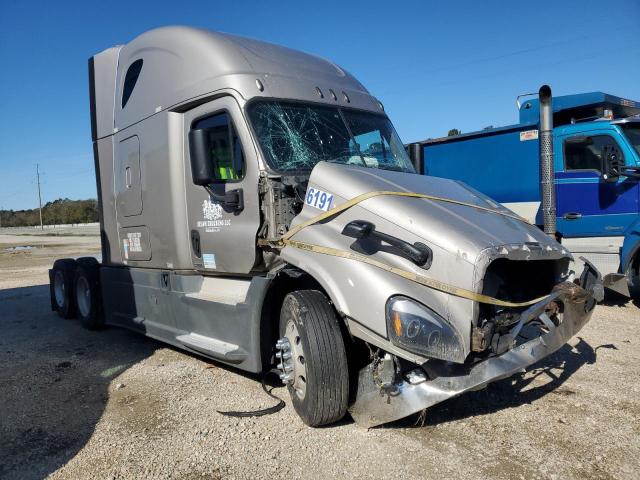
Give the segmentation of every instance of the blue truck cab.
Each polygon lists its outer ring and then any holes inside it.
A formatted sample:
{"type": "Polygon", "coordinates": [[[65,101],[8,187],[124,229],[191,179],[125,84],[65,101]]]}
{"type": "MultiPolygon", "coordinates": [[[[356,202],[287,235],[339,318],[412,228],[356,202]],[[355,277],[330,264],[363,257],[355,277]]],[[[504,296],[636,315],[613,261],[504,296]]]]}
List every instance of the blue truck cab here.
{"type": "MultiPolygon", "coordinates": [[[[552,103],[556,222],[558,238],[576,257],[585,257],[603,273],[605,286],[625,295],[640,299],[640,103],[600,92],[554,97],[552,103]]],[[[520,123],[514,125],[443,138],[431,139],[409,145],[409,150],[418,171],[428,175],[460,180],[498,201],[538,226],[543,223],[540,176],[539,119],[539,99],[532,99],[519,104],[520,123]]]]}

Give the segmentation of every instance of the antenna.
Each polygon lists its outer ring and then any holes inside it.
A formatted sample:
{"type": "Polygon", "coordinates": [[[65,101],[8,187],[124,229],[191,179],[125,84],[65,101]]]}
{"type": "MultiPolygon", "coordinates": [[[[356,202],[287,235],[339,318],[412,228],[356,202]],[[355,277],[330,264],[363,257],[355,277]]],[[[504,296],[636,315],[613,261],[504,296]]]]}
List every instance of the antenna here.
{"type": "Polygon", "coordinates": [[[40,225],[42,231],[43,229],[42,208],[41,190],[40,185],[40,183],[39,164],[37,164],[37,183],[38,189],[39,205],[39,209],[40,225]]]}

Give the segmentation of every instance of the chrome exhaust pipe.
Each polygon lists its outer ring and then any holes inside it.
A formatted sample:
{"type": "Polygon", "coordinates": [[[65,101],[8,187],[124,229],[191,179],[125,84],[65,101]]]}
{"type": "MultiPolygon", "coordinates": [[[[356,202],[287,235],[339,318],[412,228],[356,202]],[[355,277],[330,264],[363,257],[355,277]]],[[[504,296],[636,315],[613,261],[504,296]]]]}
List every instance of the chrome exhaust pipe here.
{"type": "Polygon", "coordinates": [[[425,173],[424,165],[423,146],[419,143],[413,143],[408,145],[408,153],[411,161],[415,169],[416,173],[421,174],[425,173]]]}
{"type": "Polygon", "coordinates": [[[542,205],[544,225],[544,232],[551,236],[556,236],[556,203],[555,186],[554,163],[553,140],[553,126],[552,93],[551,88],[547,85],[543,85],[539,90],[539,110],[540,114],[539,137],[540,173],[540,180],[542,199],[542,205]]]}

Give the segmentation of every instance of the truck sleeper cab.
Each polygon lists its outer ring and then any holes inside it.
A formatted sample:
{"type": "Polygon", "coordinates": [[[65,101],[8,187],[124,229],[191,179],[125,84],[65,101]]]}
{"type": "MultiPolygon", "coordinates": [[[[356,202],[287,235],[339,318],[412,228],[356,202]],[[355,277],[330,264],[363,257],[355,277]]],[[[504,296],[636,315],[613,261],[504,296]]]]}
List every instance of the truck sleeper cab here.
{"type": "MultiPolygon", "coordinates": [[[[640,300],[640,116],[640,103],[599,92],[560,96],[553,98],[553,135],[556,226],[562,242],[576,257],[585,256],[603,274],[605,287],[640,300]]],[[[415,153],[413,159],[421,173],[463,181],[538,225],[543,224],[539,152],[539,100],[531,99],[520,104],[520,124],[449,137],[418,142],[409,147],[415,153]]]]}
{"type": "Polygon", "coordinates": [[[93,142],[100,210],[102,261],[58,259],[50,271],[52,308],[65,317],[78,316],[87,327],[121,326],[249,372],[267,371],[276,363],[297,412],[308,426],[337,422],[348,410],[359,424],[371,426],[401,418],[447,398],[507,376],[556,350],[590,319],[598,294],[599,274],[589,265],[573,284],[567,250],[486,197],[459,183],[417,176],[382,106],[355,78],[331,62],[263,42],[185,27],[166,27],[147,32],[126,45],[106,50],[89,60],[93,142]],[[543,326],[527,343],[516,341],[517,331],[543,326]],[[457,378],[455,389],[442,379],[457,378]]]}

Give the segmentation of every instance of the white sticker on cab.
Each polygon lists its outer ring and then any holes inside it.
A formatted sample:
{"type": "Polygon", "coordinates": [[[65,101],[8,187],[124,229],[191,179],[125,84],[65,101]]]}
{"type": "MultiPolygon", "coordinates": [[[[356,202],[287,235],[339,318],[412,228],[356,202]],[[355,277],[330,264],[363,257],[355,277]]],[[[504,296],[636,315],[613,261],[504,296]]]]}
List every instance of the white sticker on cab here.
{"type": "Polygon", "coordinates": [[[521,141],[537,140],[538,138],[538,131],[539,130],[535,129],[533,130],[529,130],[520,132],[520,141],[523,142],[521,141]]]}
{"type": "Polygon", "coordinates": [[[315,188],[309,187],[306,194],[305,203],[315,208],[325,211],[329,210],[331,207],[333,199],[333,195],[323,191],[315,188]]]}
{"type": "Polygon", "coordinates": [[[211,253],[203,253],[202,256],[204,267],[207,268],[215,269],[216,267],[216,263],[215,254],[211,253]]]}

